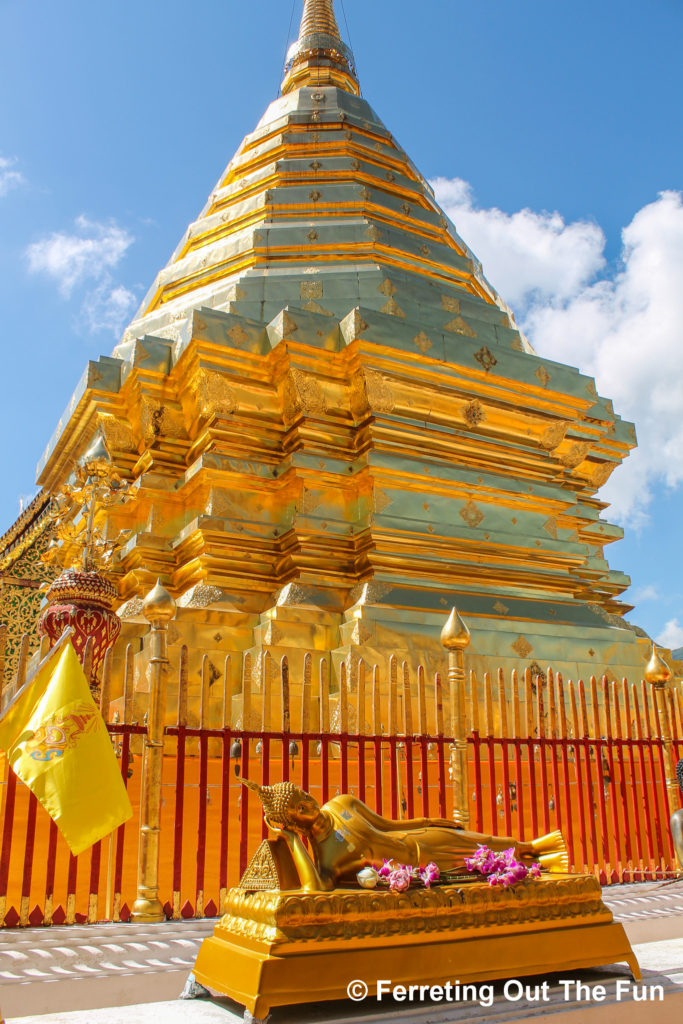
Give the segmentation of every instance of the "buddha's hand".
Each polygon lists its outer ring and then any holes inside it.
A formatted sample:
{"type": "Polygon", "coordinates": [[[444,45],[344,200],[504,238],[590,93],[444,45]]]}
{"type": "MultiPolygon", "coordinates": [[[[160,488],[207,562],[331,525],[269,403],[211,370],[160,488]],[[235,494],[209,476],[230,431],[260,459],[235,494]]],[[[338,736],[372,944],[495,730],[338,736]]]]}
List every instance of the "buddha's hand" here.
{"type": "Polygon", "coordinates": [[[299,834],[292,830],[283,827],[280,833],[287,843],[303,890],[307,892],[320,892],[330,888],[332,886],[324,884],[299,834]]]}

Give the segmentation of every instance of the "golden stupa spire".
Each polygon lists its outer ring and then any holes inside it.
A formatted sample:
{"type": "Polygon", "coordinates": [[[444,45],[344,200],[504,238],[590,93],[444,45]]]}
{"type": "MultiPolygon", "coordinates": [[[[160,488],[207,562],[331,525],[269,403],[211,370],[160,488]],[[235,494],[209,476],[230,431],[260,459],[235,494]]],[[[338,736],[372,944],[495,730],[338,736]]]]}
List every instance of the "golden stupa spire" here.
{"type": "Polygon", "coordinates": [[[283,95],[305,85],[334,85],[357,94],[359,89],[352,52],[342,41],[334,10],[333,0],[305,0],[298,40],[291,48],[288,54],[282,90],[283,95]]]}
{"type": "Polygon", "coordinates": [[[320,32],[335,37],[341,41],[340,35],[334,11],[333,0],[305,0],[304,8],[300,30],[300,38],[320,32]]]}

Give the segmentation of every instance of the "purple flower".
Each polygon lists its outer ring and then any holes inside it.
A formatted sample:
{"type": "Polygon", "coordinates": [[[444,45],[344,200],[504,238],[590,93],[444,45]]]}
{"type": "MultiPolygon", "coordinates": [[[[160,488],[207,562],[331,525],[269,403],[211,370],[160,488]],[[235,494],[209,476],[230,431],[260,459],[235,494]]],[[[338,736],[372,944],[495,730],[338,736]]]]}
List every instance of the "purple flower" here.
{"type": "Polygon", "coordinates": [[[528,877],[537,878],[541,876],[540,867],[534,863],[530,868],[516,859],[514,847],[500,853],[495,853],[485,846],[479,846],[474,855],[464,861],[467,870],[478,873],[488,879],[489,886],[499,886],[507,888],[523,881],[528,877]]]}
{"type": "Polygon", "coordinates": [[[378,873],[381,878],[388,878],[394,868],[393,861],[385,859],[384,860],[382,867],[378,869],[378,873]]]}

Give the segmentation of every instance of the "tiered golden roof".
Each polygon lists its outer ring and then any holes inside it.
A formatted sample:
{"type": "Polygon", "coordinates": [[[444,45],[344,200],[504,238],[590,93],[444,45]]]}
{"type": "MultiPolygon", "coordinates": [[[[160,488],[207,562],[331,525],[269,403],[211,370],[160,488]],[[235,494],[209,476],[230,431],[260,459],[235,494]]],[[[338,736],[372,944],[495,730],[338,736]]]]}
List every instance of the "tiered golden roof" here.
{"type": "Polygon", "coordinates": [[[51,442],[40,470],[43,486],[57,488],[99,429],[117,464],[133,483],[137,497],[110,527],[135,530],[118,563],[123,597],[134,597],[159,577],[188,608],[201,587],[205,604],[230,610],[243,647],[283,649],[309,644],[337,659],[350,650],[367,650],[372,663],[389,650],[420,652],[437,643],[446,610],[457,603],[473,634],[468,656],[573,665],[603,656],[624,675],[643,658],[619,615],[627,577],[609,568],[602,549],[622,534],[603,520],[597,491],[635,443],[635,432],[577,369],[538,357],[517,329],[510,311],[485,276],[481,265],[436,202],[433,190],[359,91],[351,52],[341,39],[330,0],[306,0],[299,38],[289,52],[283,90],[229,164],[206,204],[151,288],[113,355],[91,364],[51,442]],[[313,607],[309,626],[302,611],[286,612],[291,605],[313,607]]]}

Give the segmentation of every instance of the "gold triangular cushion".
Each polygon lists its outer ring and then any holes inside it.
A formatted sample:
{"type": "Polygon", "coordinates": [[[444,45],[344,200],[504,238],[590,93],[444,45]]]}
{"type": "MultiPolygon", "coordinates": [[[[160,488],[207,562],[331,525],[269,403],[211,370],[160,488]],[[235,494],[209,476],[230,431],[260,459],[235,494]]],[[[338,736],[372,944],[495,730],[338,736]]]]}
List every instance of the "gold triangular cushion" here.
{"type": "Polygon", "coordinates": [[[275,840],[264,840],[259,847],[241,879],[238,888],[250,891],[274,890],[279,891],[296,889],[301,885],[286,841],[281,837],[275,840]]]}

